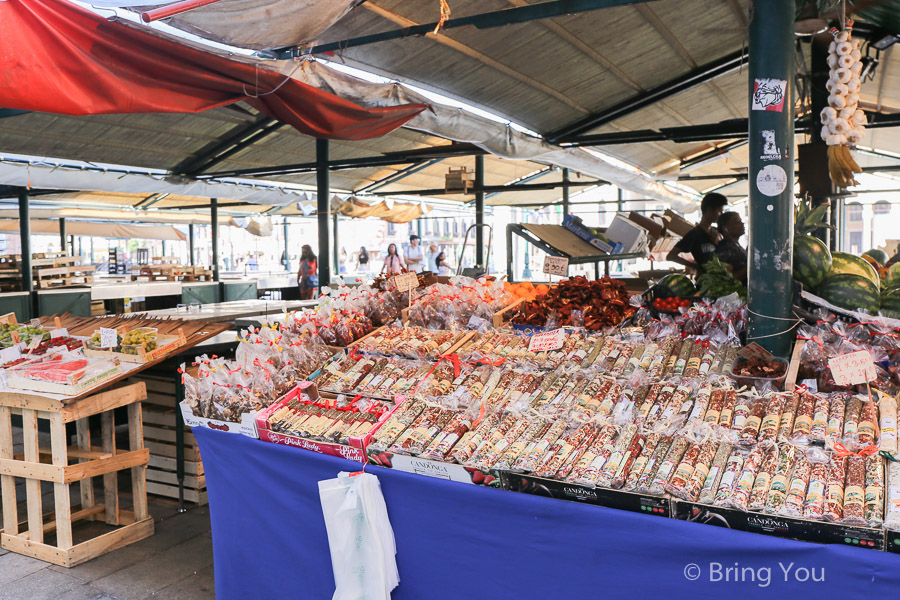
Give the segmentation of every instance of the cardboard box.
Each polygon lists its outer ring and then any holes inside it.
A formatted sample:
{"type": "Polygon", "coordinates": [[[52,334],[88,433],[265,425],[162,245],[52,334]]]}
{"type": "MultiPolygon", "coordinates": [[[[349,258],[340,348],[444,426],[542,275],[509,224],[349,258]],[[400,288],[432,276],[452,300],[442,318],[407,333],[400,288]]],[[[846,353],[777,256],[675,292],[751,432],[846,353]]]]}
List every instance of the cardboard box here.
{"type": "Polygon", "coordinates": [[[369,462],[376,465],[415,474],[468,484],[501,488],[500,472],[494,470],[486,471],[465,467],[456,463],[438,461],[400,454],[394,454],[387,452],[369,452],[369,462]]]}
{"type": "Polygon", "coordinates": [[[648,247],[650,242],[648,233],[645,228],[630,220],[621,214],[617,214],[612,221],[607,229],[605,234],[610,241],[623,246],[622,252],[627,253],[635,253],[644,252],[648,247]]]}
{"type": "Polygon", "coordinates": [[[317,387],[314,383],[306,381],[299,384],[278,401],[257,415],[255,423],[259,438],[263,441],[297,447],[302,449],[343,458],[362,463],[367,463],[367,447],[376,431],[402,403],[403,397],[398,395],[396,405],[390,410],[383,413],[374,427],[364,436],[356,436],[350,437],[347,444],[342,444],[305,438],[290,434],[269,430],[268,417],[304,392],[314,400],[319,398],[317,387]]]}
{"type": "Polygon", "coordinates": [[[258,439],[259,435],[256,428],[256,423],[257,411],[241,414],[241,422],[230,422],[207,418],[194,415],[187,401],[183,401],[179,404],[185,426],[194,427],[206,427],[214,430],[242,434],[252,438],[258,439]]]}
{"type": "Polygon", "coordinates": [[[665,235],[665,223],[661,215],[654,215],[650,218],[635,212],[628,213],[628,219],[647,230],[650,240],[651,247],[659,238],[665,235]]]}
{"type": "Polygon", "coordinates": [[[751,512],[747,512],[708,505],[677,500],[672,500],[672,514],[673,518],[785,538],[818,543],[826,543],[847,545],[876,550],[885,550],[885,530],[879,529],[844,525],[751,512]]]}
{"type": "Polygon", "coordinates": [[[571,214],[564,215],[563,227],[600,250],[608,254],[622,253],[623,248],[622,244],[612,244],[604,241],[589,231],[584,227],[581,219],[571,214]]]}
{"type": "Polygon", "coordinates": [[[669,517],[671,512],[670,501],[667,497],[646,495],[605,488],[585,486],[567,482],[541,478],[521,473],[501,472],[502,487],[507,490],[607,507],[665,517],[669,517]]]}
{"type": "Polygon", "coordinates": [[[680,237],[682,237],[688,233],[694,226],[694,225],[669,209],[667,209],[664,214],[666,221],[666,230],[680,237]]]}

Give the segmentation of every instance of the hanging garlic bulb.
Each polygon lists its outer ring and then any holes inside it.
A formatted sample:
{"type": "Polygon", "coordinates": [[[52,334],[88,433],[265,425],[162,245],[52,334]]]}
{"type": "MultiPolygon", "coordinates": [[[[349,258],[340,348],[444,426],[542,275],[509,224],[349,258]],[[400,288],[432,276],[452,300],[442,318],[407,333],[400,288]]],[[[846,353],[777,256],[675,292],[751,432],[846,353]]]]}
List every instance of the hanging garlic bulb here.
{"type": "Polygon", "coordinates": [[[857,185],[853,174],[861,172],[859,165],[854,161],[849,151],[848,144],[854,145],[863,139],[865,132],[866,118],[864,112],[858,109],[859,93],[861,85],[859,76],[862,68],[859,41],[852,38],[848,30],[835,33],[834,40],[830,44],[827,62],[830,70],[826,88],[829,93],[827,106],[819,113],[822,124],[821,136],[828,146],[829,166],[832,179],[837,186],[844,187],[857,185]]]}

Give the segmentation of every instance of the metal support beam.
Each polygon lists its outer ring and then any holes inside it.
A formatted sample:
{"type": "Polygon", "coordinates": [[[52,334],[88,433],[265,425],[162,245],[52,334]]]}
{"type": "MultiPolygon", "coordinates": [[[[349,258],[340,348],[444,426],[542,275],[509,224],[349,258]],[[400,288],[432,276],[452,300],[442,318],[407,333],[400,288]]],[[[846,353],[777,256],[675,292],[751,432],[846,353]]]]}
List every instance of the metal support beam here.
{"type": "Polygon", "coordinates": [[[750,102],[749,119],[750,229],[748,254],[752,259],[749,264],[749,288],[748,293],[749,323],[747,342],[755,341],[777,356],[788,357],[794,336],[792,303],[793,281],[791,268],[793,243],[794,122],[792,115],[795,65],[794,34],[795,0],[756,0],[749,32],[750,60],[748,80],[750,102]],[[754,110],[752,106],[756,82],[763,80],[775,91],[777,86],[783,87],[782,110],[754,110]],[[763,131],[773,131],[780,158],[763,161],[763,131]]]}
{"type": "Polygon", "coordinates": [[[288,218],[284,217],[283,227],[284,249],[284,267],[286,271],[290,273],[291,269],[290,262],[289,239],[289,235],[288,218]]]}
{"type": "MultiPolygon", "coordinates": [[[[319,161],[270,167],[246,169],[232,171],[208,173],[196,176],[199,179],[242,177],[254,177],[318,172],[319,161]]],[[[326,168],[330,170],[337,170],[389,166],[400,164],[417,163],[425,159],[415,158],[400,158],[389,156],[376,156],[351,159],[338,160],[329,163],[326,168]]]]}
{"type": "Polygon", "coordinates": [[[217,198],[212,198],[210,205],[211,231],[212,257],[213,280],[217,282],[220,281],[219,258],[219,249],[218,202],[217,198]]]}
{"type": "Polygon", "coordinates": [[[196,156],[188,159],[173,168],[172,172],[179,175],[196,175],[212,167],[245,148],[272,134],[284,125],[275,119],[267,116],[262,117],[251,123],[244,124],[233,128],[220,139],[207,146],[196,156]]]}
{"type": "Polygon", "coordinates": [[[194,224],[192,223],[188,225],[188,234],[189,238],[188,243],[189,263],[190,267],[195,265],[195,252],[194,248],[195,244],[195,233],[194,224]]]}
{"type": "Polygon", "coordinates": [[[67,253],[67,243],[66,222],[65,218],[59,218],[59,228],[60,244],[60,248],[63,253],[67,253]]]}
{"type": "Polygon", "coordinates": [[[569,186],[570,180],[568,168],[562,168],[562,211],[564,218],[569,212],[569,186]]]}
{"type": "Polygon", "coordinates": [[[474,185],[477,190],[475,196],[475,247],[476,245],[475,258],[476,268],[482,268],[487,272],[487,265],[485,265],[484,252],[484,242],[483,227],[480,226],[484,223],[484,201],[485,197],[484,186],[484,155],[475,156],[475,180],[474,185]]]}
{"type": "Polygon", "coordinates": [[[23,287],[23,291],[34,292],[33,282],[32,265],[30,216],[29,197],[27,191],[23,189],[19,192],[18,199],[20,228],[21,252],[21,268],[23,287]]]}
{"type": "Polygon", "coordinates": [[[332,215],[332,262],[335,274],[340,276],[340,256],[339,249],[338,226],[338,220],[339,216],[337,212],[332,215]]]}
{"type": "Polygon", "coordinates": [[[330,285],[329,235],[329,224],[328,219],[330,208],[329,140],[325,139],[316,139],[317,187],[316,199],[317,203],[318,245],[318,270],[320,286],[330,285]]]}
{"type": "Polygon", "coordinates": [[[653,0],[557,0],[525,6],[500,10],[447,20],[442,24],[438,22],[419,25],[313,46],[307,49],[298,47],[284,48],[265,53],[267,56],[273,54],[282,59],[293,58],[301,55],[343,51],[349,48],[362,46],[380,42],[418,36],[424,36],[439,29],[444,30],[470,26],[480,29],[486,29],[548,18],[577,14],[605,8],[628,5],[653,0]]]}
{"type": "Polygon", "coordinates": [[[443,160],[442,158],[428,160],[421,164],[412,164],[402,168],[396,172],[372,182],[356,190],[355,193],[366,193],[373,192],[386,186],[397,182],[413,174],[421,171],[443,160]]]}
{"type": "MultiPolygon", "coordinates": [[[[468,195],[476,194],[482,192],[486,194],[525,191],[550,190],[562,187],[563,183],[558,181],[552,181],[529,184],[495,185],[488,185],[478,186],[477,183],[469,188],[468,195]]],[[[456,194],[446,192],[444,188],[437,188],[433,189],[404,191],[401,195],[415,195],[430,196],[457,195],[463,192],[456,194]]],[[[608,182],[601,180],[595,180],[596,181],[574,182],[570,181],[568,187],[588,187],[608,184],[608,182]]],[[[390,196],[397,195],[397,192],[376,192],[373,196],[390,196]]]]}
{"type": "Polygon", "coordinates": [[[715,61],[702,65],[691,71],[653,88],[642,92],[611,107],[578,120],[572,124],[550,133],[545,136],[552,143],[562,142],[633,113],[667,98],[693,88],[721,76],[737,70],[747,61],[747,56],[743,50],[739,50],[715,61]]]}

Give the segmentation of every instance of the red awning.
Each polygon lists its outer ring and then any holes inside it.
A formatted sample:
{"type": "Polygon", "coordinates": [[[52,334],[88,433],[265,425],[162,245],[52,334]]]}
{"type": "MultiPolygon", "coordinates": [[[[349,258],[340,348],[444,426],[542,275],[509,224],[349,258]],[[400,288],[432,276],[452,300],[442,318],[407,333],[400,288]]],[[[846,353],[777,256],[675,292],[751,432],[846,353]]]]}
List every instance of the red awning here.
{"type": "Polygon", "coordinates": [[[109,21],[64,0],[0,0],[0,108],[78,115],[136,113],[179,113],[198,112],[242,101],[312,137],[358,140],[386,135],[426,108],[419,104],[367,109],[329,93],[268,70],[203,51],[122,23],[109,21]]]}

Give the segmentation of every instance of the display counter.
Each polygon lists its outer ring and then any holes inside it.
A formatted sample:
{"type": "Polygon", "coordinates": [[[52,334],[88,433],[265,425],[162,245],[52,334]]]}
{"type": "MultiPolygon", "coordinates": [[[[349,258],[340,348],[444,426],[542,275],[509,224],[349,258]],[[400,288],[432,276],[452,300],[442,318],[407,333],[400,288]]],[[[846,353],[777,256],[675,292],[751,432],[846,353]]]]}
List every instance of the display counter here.
{"type": "Polygon", "coordinates": [[[147,311],[140,313],[147,316],[158,317],[171,317],[186,320],[203,320],[219,322],[232,321],[239,318],[263,315],[283,314],[288,311],[317,306],[317,300],[293,301],[276,301],[258,300],[252,299],[218,303],[196,305],[170,309],[147,311]]]}
{"type": "MultiPolygon", "coordinates": [[[[415,599],[596,597],[715,598],[757,598],[888,597],[900,583],[900,557],[854,547],[793,541],[659,517],[463,484],[367,465],[366,472],[378,475],[396,540],[400,584],[391,596],[394,600],[415,599]]],[[[334,590],[330,556],[317,482],[335,477],[339,471],[357,472],[360,463],[201,428],[193,430],[200,444],[210,501],[217,598],[278,597],[330,598],[334,590]]]]}
{"type": "Polygon", "coordinates": [[[84,287],[67,287],[59,289],[36,291],[38,313],[42,315],[62,314],[67,312],[73,315],[86,317],[91,316],[91,308],[92,292],[90,288],[84,287]]]}
{"type": "Polygon", "coordinates": [[[6,292],[0,293],[0,314],[15,313],[16,317],[19,322],[24,322],[31,318],[32,312],[30,293],[23,291],[18,292],[6,292]]]}

